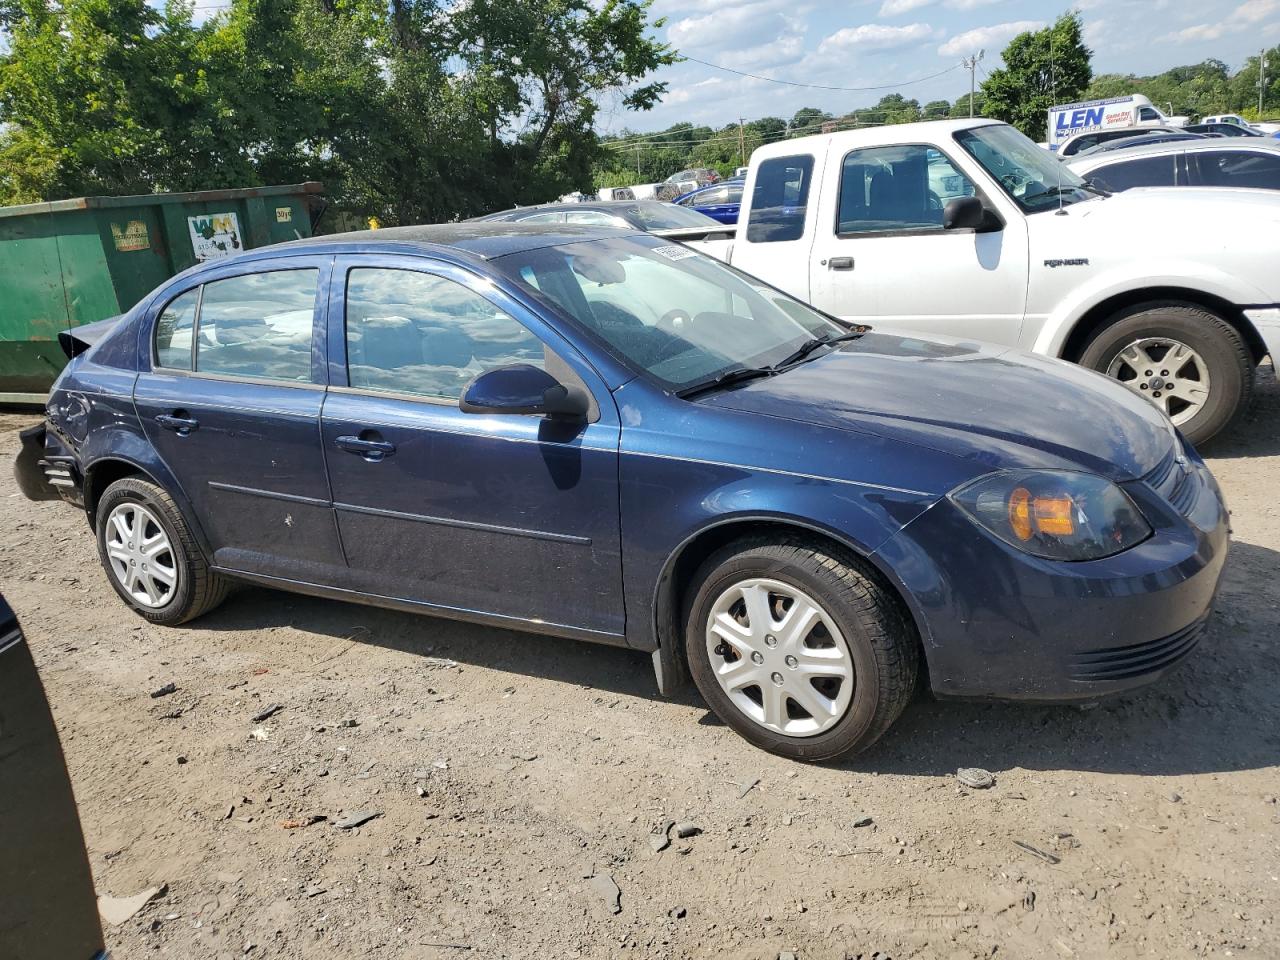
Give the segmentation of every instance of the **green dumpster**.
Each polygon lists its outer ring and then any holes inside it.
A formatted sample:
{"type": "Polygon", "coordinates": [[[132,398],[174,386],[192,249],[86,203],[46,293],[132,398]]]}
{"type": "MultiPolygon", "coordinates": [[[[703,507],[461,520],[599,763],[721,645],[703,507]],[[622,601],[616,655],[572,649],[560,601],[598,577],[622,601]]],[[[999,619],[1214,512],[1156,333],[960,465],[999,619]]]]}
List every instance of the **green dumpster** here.
{"type": "Polygon", "coordinates": [[[125,312],[163,281],[198,262],[228,256],[243,250],[311,235],[312,210],[320,204],[321,183],[125,197],[91,197],[0,208],[0,403],[43,403],[48,389],[66,361],[56,339],[59,332],[125,312]]]}

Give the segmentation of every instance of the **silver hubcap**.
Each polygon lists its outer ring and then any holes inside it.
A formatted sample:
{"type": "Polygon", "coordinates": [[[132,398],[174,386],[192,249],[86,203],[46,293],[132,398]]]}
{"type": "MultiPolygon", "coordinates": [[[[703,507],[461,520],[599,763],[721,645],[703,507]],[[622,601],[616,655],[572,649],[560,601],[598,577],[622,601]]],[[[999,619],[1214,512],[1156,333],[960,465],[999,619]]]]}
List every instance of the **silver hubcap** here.
{"type": "Polygon", "coordinates": [[[1142,338],[1124,347],[1109,364],[1106,374],[1162,409],[1177,426],[1183,424],[1200,412],[1210,395],[1211,384],[1207,365],[1197,352],[1183,343],[1165,338],[1142,338]]]}
{"type": "Polygon", "coordinates": [[[846,641],[829,615],[817,602],[797,588],[773,579],[751,578],[727,588],[715,602],[706,625],[707,650],[716,680],[735,707],[756,723],[776,733],[794,737],[814,736],[828,729],[842,718],[851,703],[855,681],[853,663],[846,641]]]}
{"type": "Polygon", "coordinates": [[[139,503],[123,503],[111,511],[106,520],[106,550],[113,575],[128,594],[140,605],[152,608],[163,607],[172,597],[178,581],[175,556],[166,533],[153,513],[139,503]]]}

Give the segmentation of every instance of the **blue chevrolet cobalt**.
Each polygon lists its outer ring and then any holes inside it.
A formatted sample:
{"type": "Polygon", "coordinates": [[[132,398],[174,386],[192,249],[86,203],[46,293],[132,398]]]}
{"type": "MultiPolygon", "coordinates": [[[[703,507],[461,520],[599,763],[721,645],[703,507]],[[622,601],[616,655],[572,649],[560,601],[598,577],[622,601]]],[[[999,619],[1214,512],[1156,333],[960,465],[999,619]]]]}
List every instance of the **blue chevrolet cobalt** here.
{"type": "Polygon", "coordinates": [[[898,718],[922,673],[937,696],[1052,701],[1086,700],[1154,681],[1189,654],[1202,636],[1227,554],[1227,512],[1211,472],[1160,412],[1120,386],[1075,365],[963,341],[925,340],[847,325],[691,249],[647,234],[584,227],[476,223],[304,240],[202,265],[164,284],[124,316],[63,335],[70,362],[49,398],[46,423],[25,432],[16,472],[28,497],[67,500],[85,511],[108,579],[125,604],[154,624],[178,624],[211,611],[238,581],[649,652],[663,693],[691,677],[712,709],[754,745],[812,761],[868,747],[898,718]]]}

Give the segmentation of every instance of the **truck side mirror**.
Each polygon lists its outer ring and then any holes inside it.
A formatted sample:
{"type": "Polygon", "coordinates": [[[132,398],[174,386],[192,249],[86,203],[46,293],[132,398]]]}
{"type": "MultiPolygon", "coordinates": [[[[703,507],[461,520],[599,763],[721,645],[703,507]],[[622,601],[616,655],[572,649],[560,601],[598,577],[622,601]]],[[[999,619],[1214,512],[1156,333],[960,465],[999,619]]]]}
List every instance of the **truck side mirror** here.
{"type": "Polygon", "coordinates": [[[943,228],[948,230],[965,229],[980,229],[987,224],[986,210],[981,200],[976,197],[962,196],[950,200],[945,206],[943,212],[943,228]]]}

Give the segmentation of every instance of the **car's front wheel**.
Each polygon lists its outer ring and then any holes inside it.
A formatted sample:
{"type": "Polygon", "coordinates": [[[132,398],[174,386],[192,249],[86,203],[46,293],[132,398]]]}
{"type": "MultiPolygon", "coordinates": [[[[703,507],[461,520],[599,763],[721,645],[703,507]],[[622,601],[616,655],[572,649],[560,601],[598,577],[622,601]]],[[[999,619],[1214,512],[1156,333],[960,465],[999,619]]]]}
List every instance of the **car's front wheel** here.
{"type": "Polygon", "coordinates": [[[174,625],[196,618],[221,603],[227,593],[227,581],[210,569],[177,505],[164,489],[143,478],[131,477],[116,481],[104,491],[97,505],[96,530],[100,558],[114,589],[131,608],[152,623],[174,625]]]}
{"type": "Polygon", "coordinates": [[[686,618],[686,649],[692,677],[713,711],[753,745],[793,759],[815,761],[865,749],[877,740],[900,714],[913,692],[918,666],[918,650],[913,632],[890,592],[846,557],[801,540],[745,539],[717,551],[700,568],[686,618]]]}
{"type": "Polygon", "coordinates": [[[1234,327],[1208,310],[1189,304],[1170,302],[1142,304],[1118,314],[1086,347],[1080,363],[1104,373],[1163,410],[1193,444],[1204,443],[1226,427],[1248,403],[1253,383],[1254,363],[1248,347],[1234,327]]]}

